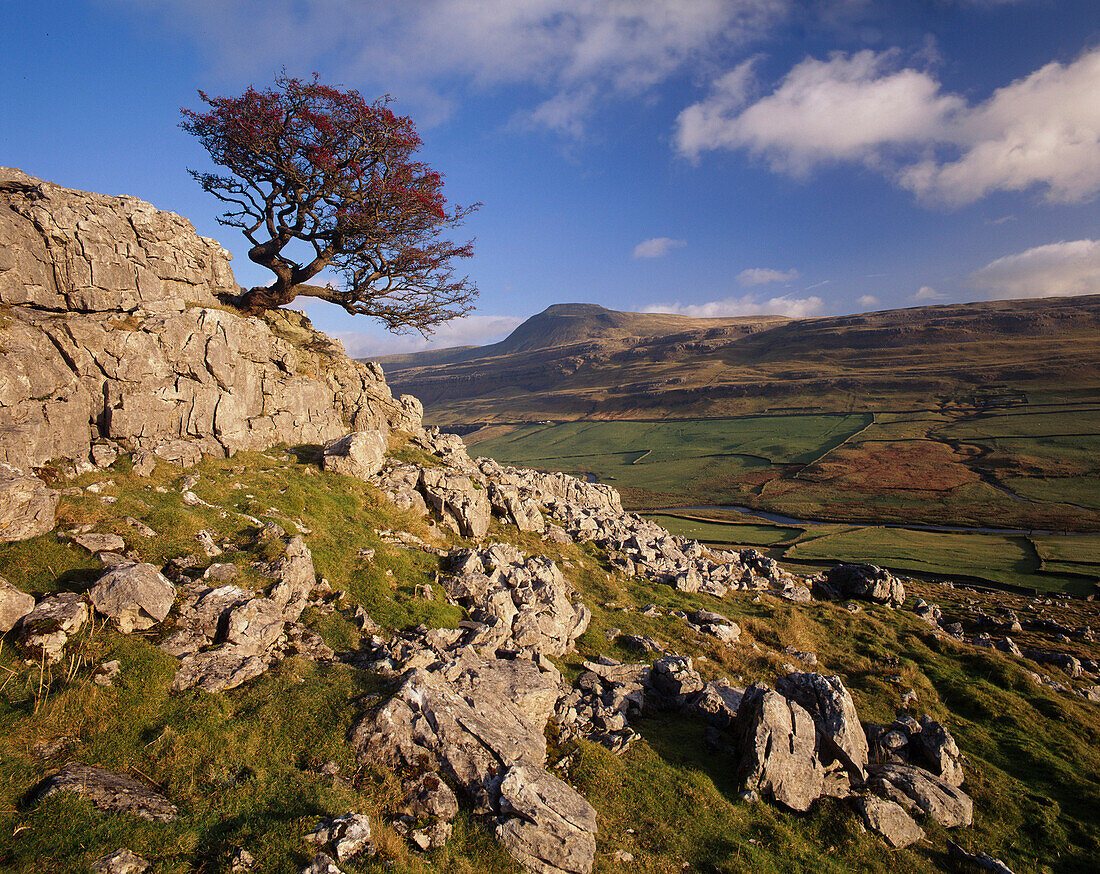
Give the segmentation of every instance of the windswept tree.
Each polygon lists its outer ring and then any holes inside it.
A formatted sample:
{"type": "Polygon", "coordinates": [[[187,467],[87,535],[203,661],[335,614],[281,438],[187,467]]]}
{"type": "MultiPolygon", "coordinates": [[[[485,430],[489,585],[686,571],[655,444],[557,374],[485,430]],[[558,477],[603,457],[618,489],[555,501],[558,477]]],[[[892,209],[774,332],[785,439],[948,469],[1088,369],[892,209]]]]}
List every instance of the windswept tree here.
{"type": "Polygon", "coordinates": [[[282,73],[271,90],[249,89],[237,97],[214,97],[198,92],[210,109],[204,113],[182,108],[182,128],[198,137],[215,163],[229,170],[229,174],[190,172],[204,189],[231,206],[218,221],[241,230],[252,245],[248,258],[275,273],[274,283],[244,292],[239,304],[253,314],[287,304],[302,294],[340,305],[351,314],[375,316],[395,331],[412,328],[428,333],[434,325],[469,312],[477,290],[467,277],[456,279],[451,262],[472,255],[472,242],[458,244],[442,238],[442,231],[457,227],[478,205],[447,208],[441,174],[413,159],[421,143],[412,121],[387,109],[388,97],[367,104],[356,91],[343,92],[313,80],[305,82],[282,73]],[[311,286],[308,281],[329,267],[343,282],[311,286]]]}

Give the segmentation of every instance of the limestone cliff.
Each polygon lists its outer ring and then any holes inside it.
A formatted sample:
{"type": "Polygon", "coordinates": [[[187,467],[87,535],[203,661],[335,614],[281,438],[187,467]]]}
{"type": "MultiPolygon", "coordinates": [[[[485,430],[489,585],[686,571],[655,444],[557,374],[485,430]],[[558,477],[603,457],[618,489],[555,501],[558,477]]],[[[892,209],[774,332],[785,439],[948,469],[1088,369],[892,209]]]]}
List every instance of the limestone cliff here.
{"type": "Polygon", "coordinates": [[[0,461],[25,470],[58,459],[85,460],[96,442],[113,441],[128,449],[151,449],[163,457],[190,464],[202,453],[220,455],[282,443],[319,443],[358,429],[418,429],[422,410],[414,398],[393,399],[379,367],[348,360],[339,343],[313,330],[304,316],[285,310],[247,318],[218,299],[238,292],[226,252],[215,241],[198,235],[189,221],[132,197],[111,197],[64,188],[11,169],[0,169],[0,461]]]}

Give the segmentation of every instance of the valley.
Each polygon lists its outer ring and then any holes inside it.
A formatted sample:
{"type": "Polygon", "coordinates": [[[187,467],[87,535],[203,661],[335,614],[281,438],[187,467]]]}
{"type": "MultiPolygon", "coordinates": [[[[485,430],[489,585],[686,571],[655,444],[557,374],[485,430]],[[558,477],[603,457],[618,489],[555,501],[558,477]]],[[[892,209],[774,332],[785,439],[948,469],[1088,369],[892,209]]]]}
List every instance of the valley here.
{"type": "Polygon", "coordinates": [[[1100,297],[928,307],[840,318],[653,321],[647,314],[614,313],[589,305],[560,305],[534,317],[497,345],[381,360],[391,384],[424,397],[427,418],[464,434],[473,451],[509,464],[582,474],[615,486],[632,510],[712,506],[705,541],[732,546],[756,545],[762,535],[772,557],[807,563],[858,559],[869,550],[899,572],[963,578],[985,584],[1089,594],[1100,577],[1100,509],[1100,297]],[[799,524],[760,535],[761,521],[729,507],[785,516],[799,524]],[[1056,558],[1044,544],[1074,541],[1070,559],[1056,558]]]}

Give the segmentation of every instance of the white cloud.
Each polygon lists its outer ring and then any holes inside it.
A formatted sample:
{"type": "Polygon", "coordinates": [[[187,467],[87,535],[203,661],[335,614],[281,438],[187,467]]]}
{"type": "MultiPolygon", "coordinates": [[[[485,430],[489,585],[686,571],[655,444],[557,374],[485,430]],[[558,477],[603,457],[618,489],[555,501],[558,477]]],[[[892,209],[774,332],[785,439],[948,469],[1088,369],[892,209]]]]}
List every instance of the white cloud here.
{"type": "Polygon", "coordinates": [[[909,300],[915,302],[925,302],[936,301],[945,299],[945,295],[926,285],[919,288],[917,292],[910,296],[909,300]]]}
{"type": "Polygon", "coordinates": [[[426,338],[418,334],[408,334],[396,335],[379,328],[373,331],[347,332],[332,332],[341,340],[352,357],[361,357],[408,353],[459,346],[488,344],[502,339],[525,320],[521,318],[510,316],[474,315],[454,319],[436,327],[433,334],[426,338]]]}
{"type": "Polygon", "coordinates": [[[871,309],[880,305],[880,300],[873,295],[868,294],[859,297],[857,300],[858,305],[866,309],[871,309]]]}
{"type": "Polygon", "coordinates": [[[681,239],[674,239],[666,237],[659,237],[646,240],[638,244],[633,251],[633,258],[638,259],[650,259],[665,256],[671,249],[686,247],[686,241],[681,239]]]}
{"type": "Polygon", "coordinates": [[[1100,241],[1088,239],[1064,241],[1031,248],[1023,252],[999,258],[972,274],[970,280],[972,285],[986,292],[991,299],[1009,299],[1100,294],[1100,241]]]}
{"type": "Polygon", "coordinates": [[[744,85],[732,90],[725,78],[706,100],[680,113],[676,135],[677,148],[688,157],[697,157],[702,150],[746,148],[768,160],[773,169],[804,176],[815,165],[826,161],[870,159],[885,145],[921,142],[945,127],[947,118],[963,104],[959,98],[940,94],[938,83],[926,73],[908,69],[894,70],[898,57],[896,52],[875,53],[867,49],[850,56],[836,52],[826,61],[807,58],[795,66],[771,94],[742,109],[744,85]]]}
{"type": "Polygon", "coordinates": [[[805,298],[778,297],[762,300],[750,294],[737,298],[732,297],[700,304],[656,304],[645,308],[643,312],[677,314],[700,318],[713,318],[755,315],[779,315],[794,318],[802,318],[819,314],[824,310],[824,301],[816,296],[805,298]]]}
{"type": "Polygon", "coordinates": [[[744,149],[768,161],[772,169],[798,177],[830,162],[859,162],[878,169],[924,200],[954,206],[970,203],[996,190],[1022,191],[1037,187],[1053,202],[1077,202],[1100,194],[1100,50],[1087,51],[1071,64],[1052,63],[996,91],[986,101],[972,106],[961,96],[943,93],[937,79],[928,71],[901,67],[897,51],[833,54],[826,61],[808,58],[793,67],[771,93],[748,105],[744,65],[718,80],[709,96],[679,114],[675,144],[682,155],[695,160],[703,151],[744,149]]]}
{"type": "Polygon", "coordinates": [[[738,273],[736,279],[741,286],[752,286],[780,282],[789,282],[799,277],[800,273],[796,270],[781,271],[769,268],[749,268],[738,273]]]}
{"type": "Polygon", "coordinates": [[[455,84],[442,85],[445,78],[456,76],[477,88],[529,82],[556,96],[527,116],[531,123],[543,122],[570,135],[594,104],[576,98],[590,84],[601,94],[635,95],[664,80],[683,67],[762,33],[785,16],[793,0],[418,0],[399,4],[388,0],[112,0],[140,15],[151,15],[193,39],[215,70],[230,76],[265,76],[284,63],[290,70],[322,69],[345,83],[375,79],[384,70],[384,87],[403,99],[411,93],[430,99],[442,92],[454,97],[455,84]]]}

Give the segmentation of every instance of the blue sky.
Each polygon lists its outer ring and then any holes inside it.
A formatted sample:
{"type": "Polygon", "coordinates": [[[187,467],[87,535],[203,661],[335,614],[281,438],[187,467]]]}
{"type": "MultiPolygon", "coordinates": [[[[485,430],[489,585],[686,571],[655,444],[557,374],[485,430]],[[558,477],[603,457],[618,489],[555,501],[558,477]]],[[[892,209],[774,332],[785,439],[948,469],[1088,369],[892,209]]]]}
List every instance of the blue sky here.
{"type": "MultiPolygon", "coordinates": [[[[222,95],[268,85],[281,67],[374,97],[389,92],[422,131],[424,160],[446,174],[449,200],[484,204],[465,226],[477,253],[462,265],[481,290],[476,314],[437,330],[433,345],[488,342],[552,303],[583,301],[614,308],[720,316],[770,312],[797,316],[826,315],[933,303],[1100,292],[1100,4],[1093,0],[417,0],[75,0],[7,3],[0,75],[0,162],[70,187],[137,196],[187,217],[233,252],[236,277],[244,285],[267,284],[265,271],[247,261],[244,237],[216,223],[219,207],[185,172],[211,167],[200,145],[178,127],[180,106],[198,108],[197,88],[222,95]]],[[[424,348],[420,335],[398,337],[329,305],[301,298],[295,303],[357,355],[424,348]]]]}

